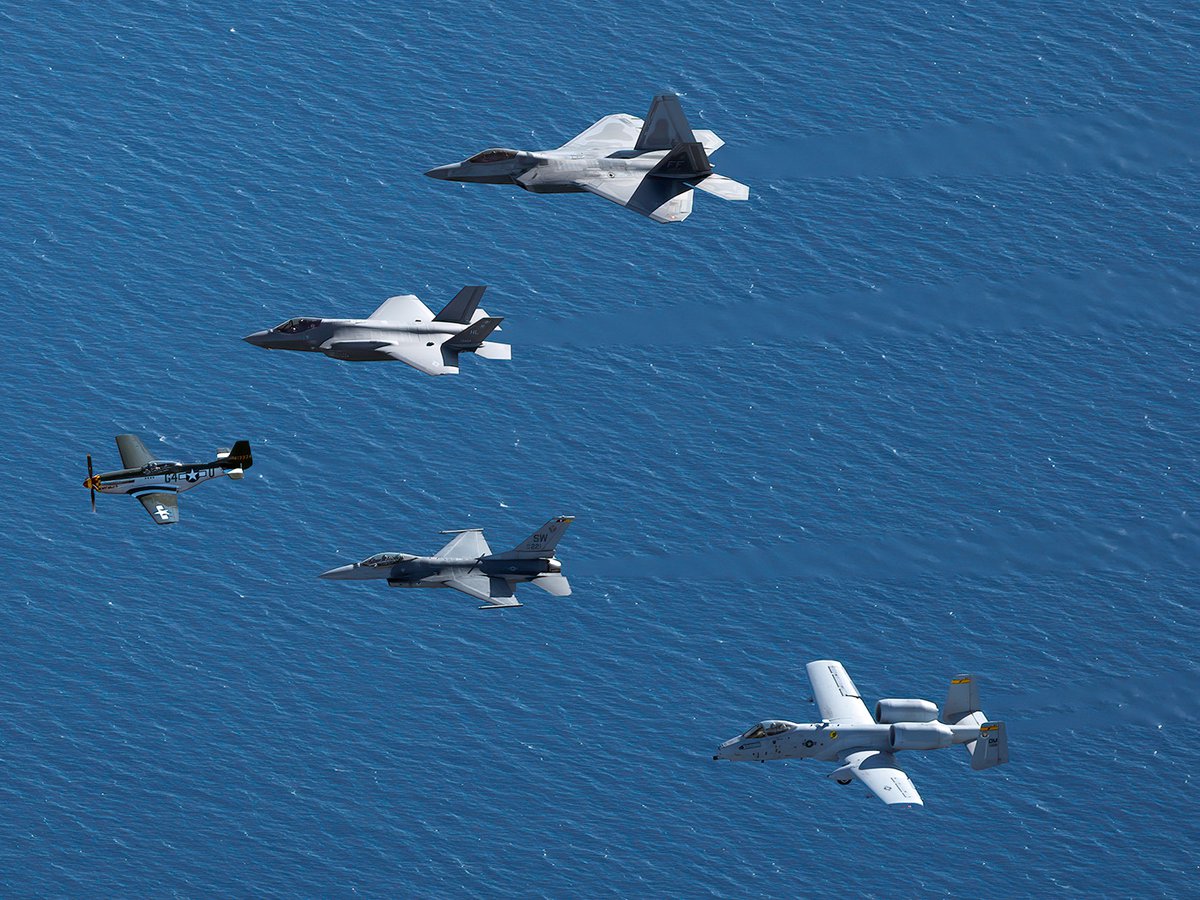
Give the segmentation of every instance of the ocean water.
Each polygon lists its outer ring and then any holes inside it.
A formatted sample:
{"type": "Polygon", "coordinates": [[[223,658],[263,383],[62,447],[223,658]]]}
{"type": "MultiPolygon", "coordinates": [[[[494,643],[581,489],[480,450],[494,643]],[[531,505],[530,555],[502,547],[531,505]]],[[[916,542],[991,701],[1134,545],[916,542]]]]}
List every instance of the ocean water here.
{"type": "Polygon", "coordinates": [[[1188,4],[935,3],[364,3],[32,4],[0,9],[0,290],[6,314],[0,453],[3,532],[0,668],[0,892],[7,896],[900,896],[1192,896],[1197,878],[1198,497],[1200,14],[1188,4]],[[804,662],[840,658],[865,695],[942,698],[950,675],[975,672],[987,713],[1009,723],[1011,764],[976,774],[961,751],[911,755],[904,761],[927,806],[888,811],[859,786],[836,787],[819,763],[713,763],[714,745],[762,718],[815,719],[804,662]],[[749,204],[702,196],[682,226],[658,226],[594,198],[432,182],[420,173],[489,146],[555,147],[607,113],[644,114],[653,93],[677,91],[692,122],[725,138],[716,168],[752,185],[749,204]],[[477,282],[515,347],[512,363],[467,359],[458,378],[253,349],[239,337],[297,314],[364,315],[390,294],[413,292],[435,307],[477,282]],[[487,614],[459,595],[322,582],[316,573],[383,549],[436,550],[442,528],[483,525],[494,548],[512,545],[553,514],[578,516],[559,549],[576,592],[565,600],[527,589],[524,608],[487,614]],[[103,497],[89,514],[83,455],[114,469],[113,434],[130,430],[169,458],[199,458],[239,437],[253,442],[256,464],[241,483],[220,482],[183,497],[181,526],[155,529],[135,501],[103,497]]]}

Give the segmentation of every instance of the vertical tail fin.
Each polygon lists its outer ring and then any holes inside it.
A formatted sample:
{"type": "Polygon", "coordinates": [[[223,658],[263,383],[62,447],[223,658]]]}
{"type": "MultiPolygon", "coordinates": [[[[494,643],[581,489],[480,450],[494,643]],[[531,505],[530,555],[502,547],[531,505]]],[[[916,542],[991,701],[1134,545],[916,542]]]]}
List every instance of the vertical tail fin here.
{"type": "Polygon", "coordinates": [[[247,440],[240,440],[235,442],[229,451],[218,451],[217,462],[223,469],[246,469],[253,465],[251,446],[247,440]]]}
{"type": "Polygon", "coordinates": [[[455,352],[460,352],[473,350],[481,345],[485,340],[499,325],[503,321],[503,317],[484,317],[443,342],[443,348],[455,352]]]}
{"type": "Polygon", "coordinates": [[[471,319],[479,305],[486,288],[485,286],[467,286],[460,290],[452,300],[434,317],[435,321],[451,322],[461,324],[469,324],[471,319]]]}
{"type": "Polygon", "coordinates": [[[638,138],[634,149],[639,152],[658,150],[670,150],[681,144],[695,142],[696,138],[684,114],[678,98],[676,94],[663,94],[655,97],[638,138]]]}
{"type": "Polygon", "coordinates": [[[971,765],[973,770],[980,770],[989,768],[1009,762],[1009,757],[1005,722],[987,722],[980,727],[980,736],[971,750],[971,765]]]}
{"type": "Polygon", "coordinates": [[[973,676],[966,674],[955,675],[951,681],[946,700],[941,713],[940,719],[943,723],[952,725],[957,724],[972,714],[980,711],[979,692],[978,685],[973,676]]]}
{"type": "Polygon", "coordinates": [[[252,466],[253,462],[250,444],[245,440],[239,440],[233,444],[232,448],[226,451],[218,450],[216,464],[222,468],[231,479],[237,480],[244,477],[244,470],[252,466]]]}
{"type": "Polygon", "coordinates": [[[501,554],[496,555],[501,558],[544,559],[553,558],[556,546],[568,527],[575,517],[563,516],[552,518],[523,542],[512,550],[501,554]]]}
{"type": "Polygon", "coordinates": [[[701,144],[693,141],[676,145],[672,151],[662,158],[654,168],[650,170],[649,175],[665,178],[685,179],[706,178],[712,174],[713,169],[701,144]]]}

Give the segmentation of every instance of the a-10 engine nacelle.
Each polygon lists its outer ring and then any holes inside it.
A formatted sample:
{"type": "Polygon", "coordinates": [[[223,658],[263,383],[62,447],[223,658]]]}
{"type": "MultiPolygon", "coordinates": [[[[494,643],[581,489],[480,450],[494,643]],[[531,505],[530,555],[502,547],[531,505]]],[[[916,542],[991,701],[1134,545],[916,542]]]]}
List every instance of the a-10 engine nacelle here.
{"type": "Polygon", "coordinates": [[[891,724],[907,722],[928,722],[935,721],[938,717],[938,710],[936,705],[929,701],[917,699],[882,699],[877,702],[874,716],[876,723],[891,724]]]}
{"type": "Polygon", "coordinates": [[[953,743],[953,732],[949,727],[938,722],[908,722],[891,725],[889,736],[890,750],[929,750],[947,747],[953,743]]]}

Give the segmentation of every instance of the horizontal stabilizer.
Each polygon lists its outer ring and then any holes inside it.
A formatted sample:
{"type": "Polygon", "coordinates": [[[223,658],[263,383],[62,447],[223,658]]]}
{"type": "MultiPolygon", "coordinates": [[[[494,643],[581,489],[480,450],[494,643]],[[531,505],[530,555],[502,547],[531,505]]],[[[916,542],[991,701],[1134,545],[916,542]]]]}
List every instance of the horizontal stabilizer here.
{"type": "Polygon", "coordinates": [[[697,181],[693,182],[693,186],[708,193],[726,200],[737,201],[743,201],[748,200],[750,191],[748,186],[727,177],[715,174],[711,174],[697,181]]]}
{"type": "Polygon", "coordinates": [[[512,357],[512,347],[508,344],[486,341],[473,350],[477,356],[489,359],[502,360],[510,360],[512,357]]]}
{"type": "Polygon", "coordinates": [[[700,130],[698,129],[693,131],[694,139],[702,144],[706,153],[710,156],[724,146],[725,142],[713,132],[709,130],[700,130]]]}
{"type": "Polygon", "coordinates": [[[443,349],[453,352],[473,351],[481,345],[489,334],[503,321],[503,317],[488,317],[480,319],[446,341],[442,345],[443,349]]]}
{"type": "Polygon", "coordinates": [[[1006,727],[1004,722],[987,722],[980,727],[980,737],[974,744],[971,756],[971,765],[973,770],[982,770],[1009,762],[1009,758],[1006,733],[1006,727]]]}
{"type": "Polygon", "coordinates": [[[486,286],[469,286],[463,288],[434,318],[434,320],[462,324],[468,324],[479,305],[486,289],[486,286]]]}
{"type": "Polygon", "coordinates": [[[531,583],[535,586],[540,588],[555,596],[569,596],[571,593],[571,588],[567,578],[559,574],[547,574],[536,577],[531,583]]]}

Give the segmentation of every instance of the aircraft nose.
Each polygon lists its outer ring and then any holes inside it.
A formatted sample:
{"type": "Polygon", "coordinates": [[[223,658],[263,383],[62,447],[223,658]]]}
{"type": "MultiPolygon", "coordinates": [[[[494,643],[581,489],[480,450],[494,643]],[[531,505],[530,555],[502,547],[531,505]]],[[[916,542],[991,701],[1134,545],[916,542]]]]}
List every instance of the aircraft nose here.
{"type": "Polygon", "coordinates": [[[457,166],[451,165],[436,167],[425,172],[426,176],[439,180],[449,180],[451,172],[457,166]]]}
{"type": "Polygon", "coordinates": [[[339,566],[324,572],[319,575],[320,578],[334,580],[344,580],[351,577],[356,565],[347,565],[339,566]]]}
{"type": "Polygon", "coordinates": [[[258,331],[243,338],[244,341],[253,345],[262,347],[266,345],[269,333],[268,331],[258,331]]]}

